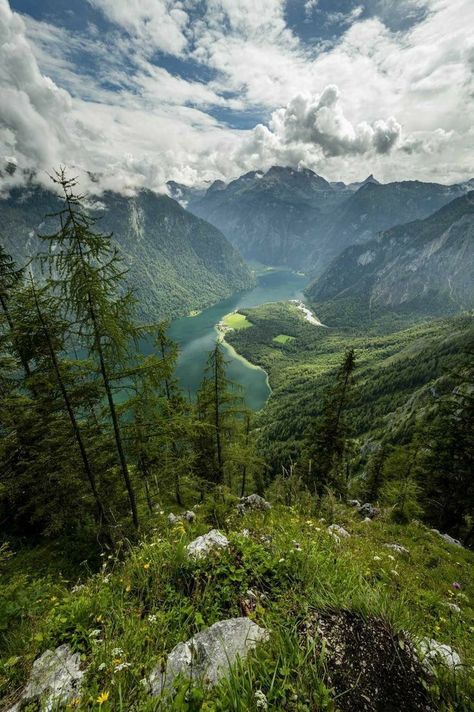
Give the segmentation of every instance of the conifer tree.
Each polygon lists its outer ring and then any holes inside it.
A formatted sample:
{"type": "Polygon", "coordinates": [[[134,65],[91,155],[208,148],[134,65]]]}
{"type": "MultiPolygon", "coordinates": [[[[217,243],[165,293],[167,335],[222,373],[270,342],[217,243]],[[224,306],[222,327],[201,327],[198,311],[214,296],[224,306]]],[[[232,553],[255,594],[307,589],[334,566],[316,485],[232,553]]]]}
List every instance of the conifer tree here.
{"type": "Polygon", "coordinates": [[[11,340],[26,376],[31,376],[31,371],[27,356],[21,348],[19,347],[15,333],[15,324],[14,324],[9,303],[11,296],[15,289],[20,286],[23,280],[24,272],[24,268],[18,268],[13,259],[0,244],[0,306],[9,334],[11,340]]]}
{"type": "Polygon", "coordinates": [[[127,463],[120,424],[112,387],[113,371],[120,364],[125,362],[129,356],[128,347],[137,334],[133,319],[134,301],[130,292],[125,290],[124,281],[125,267],[111,241],[111,236],[94,231],[95,220],[89,216],[83,207],[84,197],[75,193],[76,180],[67,178],[62,168],[52,179],[61,190],[65,207],[58,213],[61,223],[61,229],[54,234],[41,237],[50,245],[48,261],[52,284],[64,300],[65,306],[77,323],[79,337],[89,352],[97,359],[108,406],[120,468],[127,492],[134,526],[138,529],[138,515],[134,491],[127,463]]]}
{"type": "Polygon", "coordinates": [[[354,349],[349,349],[345,354],[341,365],[336,375],[335,383],[326,395],[321,414],[314,424],[307,436],[306,458],[308,462],[308,485],[320,496],[329,485],[342,493],[344,487],[343,480],[345,480],[344,463],[350,433],[346,415],[347,407],[351,398],[354,379],[355,361],[355,354],[354,349]]]}
{"type": "Polygon", "coordinates": [[[235,387],[226,374],[226,364],[222,344],[218,341],[209,356],[205,375],[199,390],[197,400],[197,410],[200,427],[198,431],[197,449],[198,453],[198,468],[203,479],[216,485],[224,484],[228,445],[231,441],[239,418],[243,411],[243,398],[235,391],[235,387]]]}

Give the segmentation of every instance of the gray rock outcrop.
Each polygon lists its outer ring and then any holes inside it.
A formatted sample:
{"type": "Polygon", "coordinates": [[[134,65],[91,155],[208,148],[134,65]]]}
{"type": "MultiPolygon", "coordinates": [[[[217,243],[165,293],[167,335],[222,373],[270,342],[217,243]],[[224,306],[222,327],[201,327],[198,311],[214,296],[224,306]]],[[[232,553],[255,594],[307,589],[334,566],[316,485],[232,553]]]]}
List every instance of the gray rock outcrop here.
{"type": "Polygon", "coordinates": [[[216,623],[207,629],[197,634],[186,642],[179,643],[169,654],[165,670],[159,667],[152,671],[148,679],[151,695],[158,696],[171,689],[174,681],[180,675],[187,679],[209,686],[215,685],[219,680],[227,675],[231,667],[239,658],[243,660],[251,650],[255,648],[258,642],[268,639],[268,632],[247,618],[233,618],[216,623]]]}
{"type": "Polygon", "coordinates": [[[192,541],[187,547],[187,551],[190,556],[197,559],[205,557],[212,551],[227,548],[229,544],[228,539],[216,529],[213,529],[206,534],[199,537],[192,541]]]}
{"type": "Polygon", "coordinates": [[[51,712],[59,704],[64,704],[77,696],[84,673],[80,668],[80,657],[78,653],[73,653],[68,645],[62,645],[54,650],[46,650],[33,664],[29,679],[18,703],[11,708],[8,712],[19,712],[22,703],[39,699],[43,702],[43,712],[51,712]]]}
{"type": "Polygon", "coordinates": [[[250,511],[267,511],[271,509],[271,504],[263,498],[257,494],[253,494],[246,497],[241,498],[239,504],[237,505],[237,509],[240,514],[244,514],[250,511]]]}

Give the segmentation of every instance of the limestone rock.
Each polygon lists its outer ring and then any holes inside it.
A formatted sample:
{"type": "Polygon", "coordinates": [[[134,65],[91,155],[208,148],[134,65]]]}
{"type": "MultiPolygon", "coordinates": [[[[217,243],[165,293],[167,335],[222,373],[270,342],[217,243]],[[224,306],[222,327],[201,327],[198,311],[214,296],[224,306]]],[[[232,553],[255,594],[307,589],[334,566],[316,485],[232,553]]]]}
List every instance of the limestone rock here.
{"type": "Polygon", "coordinates": [[[440,664],[454,670],[462,664],[459,654],[448,645],[440,643],[433,639],[424,638],[420,643],[420,649],[423,666],[429,671],[433,671],[433,666],[440,664]]]}
{"type": "Polygon", "coordinates": [[[371,520],[379,514],[379,509],[376,507],[369,503],[365,503],[358,508],[359,514],[363,517],[369,517],[371,520]]]}
{"type": "Polygon", "coordinates": [[[197,681],[209,686],[215,685],[219,680],[227,675],[232,665],[236,662],[237,658],[245,659],[248,652],[255,648],[258,642],[266,640],[268,636],[268,632],[247,618],[233,618],[216,623],[207,629],[197,634],[186,642],[178,644],[169,654],[165,672],[159,667],[152,671],[148,681],[152,695],[157,696],[171,689],[173,682],[177,676],[181,675],[189,680],[197,681]]]}
{"type": "Polygon", "coordinates": [[[54,650],[46,650],[33,664],[29,679],[21,697],[21,701],[10,709],[9,712],[18,712],[23,702],[32,701],[39,698],[44,700],[43,712],[51,712],[59,704],[64,704],[78,695],[84,673],[80,668],[80,655],[72,652],[67,644],[60,646],[54,650]]]}
{"type": "Polygon", "coordinates": [[[384,546],[396,552],[401,554],[402,553],[408,554],[409,550],[401,545],[397,544],[393,544],[387,543],[384,546]]]}
{"type": "Polygon", "coordinates": [[[257,494],[253,494],[246,497],[241,498],[239,504],[237,505],[237,509],[240,514],[244,514],[249,511],[267,511],[271,509],[271,504],[263,498],[257,494]]]}
{"type": "Polygon", "coordinates": [[[194,558],[201,558],[209,554],[211,551],[226,548],[228,547],[229,543],[228,539],[216,529],[213,529],[206,534],[199,537],[190,543],[187,547],[187,551],[190,556],[194,558]]]}
{"type": "Polygon", "coordinates": [[[435,529],[431,529],[432,532],[437,534],[448,543],[455,546],[462,547],[462,545],[460,541],[452,537],[446,533],[441,533],[439,530],[435,529]]]}
{"type": "Polygon", "coordinates": [[[339,525],[335,524],[331,524],[327,529],[329,533],[333,536],[337,543],[339,543],[341,538],[348,538],[351,536],[349,532],[339,525]]]}

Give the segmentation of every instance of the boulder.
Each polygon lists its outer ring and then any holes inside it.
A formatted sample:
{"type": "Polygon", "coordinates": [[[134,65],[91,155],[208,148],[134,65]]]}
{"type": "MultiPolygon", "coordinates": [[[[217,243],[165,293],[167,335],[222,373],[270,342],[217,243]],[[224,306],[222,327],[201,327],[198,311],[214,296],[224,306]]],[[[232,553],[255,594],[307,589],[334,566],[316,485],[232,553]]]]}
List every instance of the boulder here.
{"type": "Polygon", "coordinates": [[[409,550],[406,548],[398,544],[393,544],[388,543],[384,544],[384,547],[388,548],[396,552],[401,554],[402,553],[408,554],[409,550]]]}
{"type": "Polygon", "coordinates": [[[326,530],[333,536],[337,543],[339,543],[341,538],[348,538],[351,536],[349,532],[339,525],[335,524],[331,524],[326,530]]]}
{"type": "Polygon", "coordinates": [[[462,664],[459,654],[448,645],[440,643],[433,639],[424,638],[420,643],[421,658],[423,665],[427,671],[432,672],[434,667],[438,664],[443,665],[448,668],[454,670],[462,664]]]}
{"type": "Polygon", "coordinates": [[[60,704],[65,704],[78,695],[84,673],[80,668],[80,655],[72,652],[68,645],[64,644],[53,650],[46,650],[33,664],[29,679],[19,702],[11,708],[8,712],[19,712],[23,703],[39,699],[44,700],[42,709],[46,712],[50,712],[60,704]]]}
{"type": "Polygon", "coordinates": [[[379,509],[375,507],[369,503],[365,503],[358,508],[359,513],[363,518],[367,517],[371,519],[375,518],[379,513],[379,509]]]}
{"type": "Polygon", "coordinates": [[[226,548],[230,545],[228,539],[216,529],[213,529],[206,534],[199,537],[192,541],[187,547],[187,551],[190,556],[197,559],[202,558],[209,554],[212,551],[226,548]]]}
{"type": "Polygon", "coordinates": [[[239,503],[237,506],[237,510],[240,514],[244,514],[249,511],[267,511],[271,509],[271,504],[263,498],[257,494],[253,494],[246,497],[241,498],[239,503]]]}
{"type": "Polygon", "coordinates": [[[186,642],[178,644],[169,654],[165,671],[159,666],[153,670],[148,679],[151,695],[158,696],[171,689],[175,678],[180,675],[189,680],[198,682],[211,687],[228,674],[231,667],[239,658],[243,660],[251,650],[255,648],[258,642],[268,639],[268,632],[247,618],[241,617],[218,622],[207,629],[197,634],[186,642]]]}
{"type": "Polygon", "coordinates": [[[441,533],[439,530],[435,529],[431,529],[432,532],[435,533],[443,539],[448,543],[462,548],[462,543],[458,540],[445,533],[441,533]]]}
{"type": "Polygon", "coordinates": [[[187,511],[178,515],[171,513],[168,516],[168,521],[171,525],[175,525],[182,521],[186,521],[191,524],[195,519],[196,516],[194,512],[190,510],[187,511]]]}

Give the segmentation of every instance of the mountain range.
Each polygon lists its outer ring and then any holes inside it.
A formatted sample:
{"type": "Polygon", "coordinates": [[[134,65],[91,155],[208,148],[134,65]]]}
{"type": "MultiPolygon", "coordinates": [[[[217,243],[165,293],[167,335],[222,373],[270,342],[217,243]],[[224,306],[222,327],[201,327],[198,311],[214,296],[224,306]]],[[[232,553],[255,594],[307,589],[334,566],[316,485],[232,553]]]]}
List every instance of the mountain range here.
{"type": "Polygon", "coordinates": [[[454,200],[427,218],[410,222],[381,232],[375,239],[348,247],[332,263],[322,276],[306,289],[307,296],[314,302],[354,302],[370,311],[390,308],[411,307],[429,313],[455,311],[472,308],[474,304],[474,281],[472,277],[472,265],[474,261],[474,190],[454,200]]]}
{"type": "Polygon", "coordinates": [[[313,277],[320,275],[335,257],[349,245],[370,240],[382,230],[417,219],[425,218],[452,200],[466,193],[472,186],[468,184],[448,185],[410,181],[381,184],[371,175],[364,181],[347,185],[341,182],[330,183],[309,169],[296,169],[274,166],[265,173],[258,171],[250,172],[227,184],[217,181],[208,188],[204,195],[185,192],[188,210],[205,219],[220,229],[245,258],[273,265],[284,265],[304,272],[313,277]]]}
{"type": "MultiPolygon", "coordinates": [[[[168,196],[159,195],[147,190],[141,190],[132,198],[109,192],[96,199],[89,199],[89,211],[98,221],[97,230],[111,234],[129,269],[129,280],[136,293],[143,316],[147,321],[184,315],[192,309],[199,310],[236,292],[251,287],[254,281],[250,272],[240,256],[217,228],[188,212],[168,196]]],[[[20,265],[24,263],[38,248],[38,233],[52,232],[58,228],[57,218],[45,219],[45,215],[57,212],[63,204],[55,194],[39,187],[12,190],[7,198],[0,200],[0,241],[20,265]]]]}

